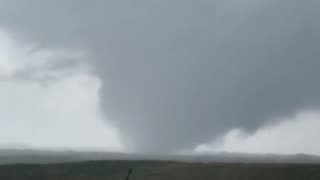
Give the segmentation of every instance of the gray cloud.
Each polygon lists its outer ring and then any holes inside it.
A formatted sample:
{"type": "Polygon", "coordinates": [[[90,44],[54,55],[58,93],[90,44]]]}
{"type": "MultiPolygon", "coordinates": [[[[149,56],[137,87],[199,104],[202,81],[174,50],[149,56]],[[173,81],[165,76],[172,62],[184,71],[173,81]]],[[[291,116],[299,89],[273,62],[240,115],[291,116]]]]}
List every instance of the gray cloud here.
{"type": "Polygon", "coordinates": [[[46,1],[42,0],[7,2],[2,0],[0,18],[0,22],[23,39],[35,40],[44,46],[65,47],[78,46],[86,49],[92,53],[97,73],[103,79],[102,103],[105,113],[114,120],[128,145],[141,151],[166,152],[193,147],[235,127],[253,130],[272,117],[290,113],[301,107],[318,105],[320,98],[320,86],[318,82],[320,63],[319,12],[319,2],[310,0],[276,1],[256,1],[246,0],[241,3],[230,0],[203,1],[179,0],[145,1],[141,0],[133,1],[70,1],[46,1]]]}

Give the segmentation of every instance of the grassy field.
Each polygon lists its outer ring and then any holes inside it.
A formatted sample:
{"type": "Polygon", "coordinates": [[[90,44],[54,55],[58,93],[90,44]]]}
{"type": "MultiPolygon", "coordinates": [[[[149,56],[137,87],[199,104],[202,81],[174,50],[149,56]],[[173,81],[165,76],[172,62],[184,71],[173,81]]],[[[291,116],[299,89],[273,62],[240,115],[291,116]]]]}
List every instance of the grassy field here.
{"type": "Polygon", "coordinates": [[[194,163],[162,162],[155,161],[96,161],[92,162],[73,163],[59,164],[37,165],[4,165],[0,166],[0,180],[121,180],[125,178],[129,168],[134,168],[131,179],[136,180],[252,180],[320,180],[320,165],[286,164],[244,164],[208,163],[210,164],[194,163]]]}

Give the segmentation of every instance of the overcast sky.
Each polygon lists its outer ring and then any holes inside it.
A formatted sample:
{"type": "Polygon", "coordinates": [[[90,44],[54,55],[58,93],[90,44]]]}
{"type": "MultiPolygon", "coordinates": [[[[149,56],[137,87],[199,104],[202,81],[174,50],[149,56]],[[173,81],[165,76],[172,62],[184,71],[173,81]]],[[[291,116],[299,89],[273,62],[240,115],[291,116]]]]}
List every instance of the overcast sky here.
{"type": "Polygon", "coordinates": [[[113,151],[128,151],[160,153],[186,152],[212,152],[221,151],[259,153],[301,153],[320,154],[320,145],[314,141],[320,137],[320,112],[319,108],[320,98],[320,33],[319,11],[320,2],[312,0],[174,0],[24,0],[0,0],[0,147],[23,145],[45,148],[94,149],[113,151]]]}

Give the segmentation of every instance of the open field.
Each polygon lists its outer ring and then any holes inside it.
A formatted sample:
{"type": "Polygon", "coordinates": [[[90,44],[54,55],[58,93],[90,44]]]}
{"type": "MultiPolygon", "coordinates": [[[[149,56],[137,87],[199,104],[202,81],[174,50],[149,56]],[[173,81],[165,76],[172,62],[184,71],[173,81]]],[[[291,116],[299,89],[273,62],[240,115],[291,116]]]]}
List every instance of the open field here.
{"type": "Polygon", "coordinates": [[[92,161],[88,162],[52,164],[32,165],[0,165],[0,179],[3,180],[121,180],[125,178],[129,168],[134,168],[131,179],[138,180],[252,180],[320,180],[320,165],[304,164],[269,164],[239,163],[235,164],[231,163],[187,163],[164,161],[92,161]]]}

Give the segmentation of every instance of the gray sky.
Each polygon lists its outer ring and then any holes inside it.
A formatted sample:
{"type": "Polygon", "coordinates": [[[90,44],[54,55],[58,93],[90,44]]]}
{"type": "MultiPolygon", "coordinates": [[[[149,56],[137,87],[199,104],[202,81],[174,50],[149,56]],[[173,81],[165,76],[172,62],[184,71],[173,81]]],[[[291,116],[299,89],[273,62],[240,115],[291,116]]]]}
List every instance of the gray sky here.
{"type": "MultiPolygon", "coordinates": [[[[87,86],[82,87],[83,93],[88,96],[89,101],[96,98],[95,105],[84,105],[72,113],[80,113],[94,107],[93,114],[97,111],[103,118],[86,117],[85,123],[77,123],[78,117],[74,117],[75,121],[70,121],[71,126],[86,130],[86,123],[98,123],[102,118],[107,129],[113,128],[112,136],[116,136],[113,147],[123,145],[128,149],[136,151],[165,153],[193,149],[219,149],[229,151],[262,152],[262,145],[255,143],[265,139],[265,145],[274,147],[268,151],[282,153],[303,152],[320,153],[320,146],[315,147],[310,138],[315,136],[320,137],[320,133],[307,136],[301,136],[304,132],[317,131],[311,128],[318,125],[317,116],[311,116],[306,111],[316,113],[320,98],[320,86],[318,82],[320,63],[320,43],[319,2],[311,0],[286,0],[282,1],[272,0],[203,0],[199,1],[185,0],[121,0],[98,0],[84,1],[58,0],[54,1],[44,0],[0,0],[0,27],[10,34],[14,42],[25,43],[33,50],[31,54],[48,51],[54,54],[54,58],[39,58],[49,60],[43,65],[30,65],[32,58],[17,70],[10,70],[11,76],[6,73],[2,79],[7,83],[18,82],[21,86],[21,78],[27,87],[31,83],[45,83],[48,91],[53,84],[63,82],[71,76],[93,78],[87,86]],[[252,141],[268,130],[270,137],[279,137],[279,131],[283,133],[282,140],[274,144],[268,143],[270,138],[252,141]],[[235,146],[242,142],[250,143],[251,149],[235,146]],[[246,138],[234,138],[231,142],[227,137],[239,136],[240,132],[246,134],[246,138]],[[99,83],[93,93],[88,90],[93,82],[99,83]],[[286,121],[295,122],[302,121],[304,125],[287,125],[286,121]],[[287,138],[296,139],[298,143],[287,143],[287,138]],[[294,148],[303,145],[306,149],[294,148]],[[292,127],[306,127],[301,129],[292,127]]],[[[93,134],[92,139],[101,139],[96,144],[100,144],[111,139],[100,133],[93,134]]],[[[61,100],[69,96],[63,91],[59,91],[61,100]]],[[[68,146],[68,143],[60,145],[58,141],[53,145],[68,146]]],[[[78,103],[70,99],[70,106],[78,103]]],[[[28,123],[38,124],[33,118],[28,123]]],[[[13,125],[13,132],[20,134],[13,125]]],[[[79,139],[80,131],[73,139],[79,139]]],[[[12,45],[14,54],[17,45],[12,45]]],[[[93,146],[85,143],[78,146],[93,146]]],[[[42,139],[36,142],[42,146],[42,139]]],[[[72,128],[63,128],[72,132],[72,128]]],[[[16,64],[24,64],[18,60],[16,64]]],[[[63,114],[62,119],[68,118],[63,114]]],[[[53,118],[50,122],[57,121],[53,118]]]]}

